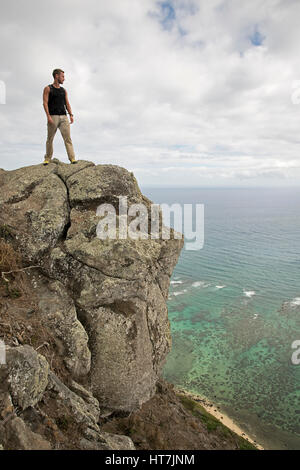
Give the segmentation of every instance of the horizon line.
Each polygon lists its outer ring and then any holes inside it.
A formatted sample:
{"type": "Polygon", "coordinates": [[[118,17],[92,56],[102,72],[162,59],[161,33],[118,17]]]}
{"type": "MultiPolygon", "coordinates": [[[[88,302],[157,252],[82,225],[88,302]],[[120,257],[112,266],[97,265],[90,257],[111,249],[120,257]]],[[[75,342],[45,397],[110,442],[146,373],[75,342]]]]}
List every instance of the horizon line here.
{"type": "Polygon", "coordinates": [[[195,189],[299,189],[300,191],[300,187],[298,185],[280,186],[168,186],[146,185],[140,184],[138,185],[142,188],[161,189],[190,189],[188,190],[195,189]]]}

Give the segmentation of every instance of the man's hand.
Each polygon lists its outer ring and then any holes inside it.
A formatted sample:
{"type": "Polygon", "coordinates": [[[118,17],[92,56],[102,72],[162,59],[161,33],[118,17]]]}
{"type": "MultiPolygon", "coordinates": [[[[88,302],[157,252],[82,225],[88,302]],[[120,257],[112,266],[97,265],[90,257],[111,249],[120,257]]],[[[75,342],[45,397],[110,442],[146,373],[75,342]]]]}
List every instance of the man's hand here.
{"type": "Polygon", "coordinates": [[[70,123],[72,124],[74,121],[73,115],[70,115],[70,123]]]}
{"type": "Polygon", "coordinates": [[[47,118],[49,124],[54,124],[53,119],[52,120],[51,116],[50,114],[47,118]]]}

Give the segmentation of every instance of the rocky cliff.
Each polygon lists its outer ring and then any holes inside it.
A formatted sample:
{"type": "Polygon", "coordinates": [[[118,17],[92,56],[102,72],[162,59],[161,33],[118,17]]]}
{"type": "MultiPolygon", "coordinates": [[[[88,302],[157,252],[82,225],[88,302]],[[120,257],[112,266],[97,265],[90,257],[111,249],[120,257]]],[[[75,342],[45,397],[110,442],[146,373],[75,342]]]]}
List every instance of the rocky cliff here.
{"type": "MultiPolygon", "coordinates": [[[[55,159],[48,166],[34,165],[11,171],[0,170],[0,224],[2,228],[4,244],[11,246],[18,259],[18,269],[10,269],[12,265],[2,266],[2,285],[8,291],[19,272],[30,293],[31,305],[18,305],[18,315],[12,311],[7,314],[8,304],[2,305],[2,324],[6,316],[24,324],[25,329],[29,327],[32,334],[26,334],[27,340],[14,337],[14,343],[6,336],[8,377],[7,400],[23,410],[34,407],[47,392],[53,391],[72,407],[78,408],[96,427],[100,411],[109,413],[115,410],[134,411],[154,395],[158,379],[171,344],[170,328],[166,303],[170,278],[183,244],[183,239],[162,239],[163,226],[160,212],[159,237],[153,240],[150,236],[138,239],[119,237],[119,221],[124,215],[120,214],[120,196],[126,196],[128,208],[134,204],[143,204],[148,211],[148,235],[151,231],[151,201],[142,194],[133,173],[115,165],[99,165],[86,161],[80,161],[75,165],[64,164],[55,159]],[[97,215],[97,208],[104,203],[112,205],[116,213],[117,230],[115,238],[100,239],[97,235],[97,225],[101,217],[97,215]],[[66,388],[59,377],[58,369],[72,382],[71,388],[66,388]],[[46,359],[50,348],[52,353],[52,362],[46,359]],[[40,338],[40,344],[34,344],[34,337],[40,338]],[[57,371],[52,365],[60,362],[57,371]]],[[[135,217],[129,216],[126,223],[130,224],[135,217]]],[[[19,420],[15,426],[22,426],[19,420]]]]}

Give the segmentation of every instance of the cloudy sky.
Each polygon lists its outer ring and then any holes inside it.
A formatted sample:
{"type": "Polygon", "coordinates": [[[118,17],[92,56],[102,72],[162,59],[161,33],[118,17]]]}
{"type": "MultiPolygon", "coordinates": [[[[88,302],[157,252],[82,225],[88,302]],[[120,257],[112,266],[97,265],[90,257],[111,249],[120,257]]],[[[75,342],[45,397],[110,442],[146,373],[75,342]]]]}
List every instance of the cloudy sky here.
{"type": "MultiPolygon", "coordinates": [[[[166,1],[144,0],[25,0],[1,1],[0,33],[0,168],[11,169],[42,162],[45,151],[46,118],[42,105],[42,89],[52,81],[51,71],[57,66],[65,71],[65,83],[75,120],[71,129],[76,158],[120,165],[134,172],[141,186],[294,186],[300,184],[300,31],[299,26],[300,0],[172,0],[166,1]]],[[[60,132],[54,140],[54,156],[68,163],[60,132]]]]}

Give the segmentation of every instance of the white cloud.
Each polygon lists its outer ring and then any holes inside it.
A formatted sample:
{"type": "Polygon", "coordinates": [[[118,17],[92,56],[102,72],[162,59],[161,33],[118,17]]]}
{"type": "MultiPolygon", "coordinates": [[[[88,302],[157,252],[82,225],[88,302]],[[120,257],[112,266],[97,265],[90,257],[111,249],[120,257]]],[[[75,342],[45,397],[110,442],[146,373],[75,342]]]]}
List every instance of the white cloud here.
{"type": "MultiPolygon", "coordinates": [[[[52,81],[52,68],[60,67],[65,70],[66,84],[75,117],[71,130],[77,157],[100,163],[118,164],[135,172],[141,185],[281,185],[298,184],[300,176],[299,149],[299,121],[300,105],[292,104],[293,82],[300,79],[298,51],[300,2],[296,1],[272,0],[245,2],[238,0],[177,0],[166,2],[147,0],[114,0],[110,2],[67,0],[47,2],[11,0],[2,6],[0,22],[0,79],[6,84],[6,105],[0,105],[0,167],[10,169],[39,162],[43,159],[46,134],[46,121],[42,105],[42,91],[44,86],[52,81]]],[[[58,134],[54,142],[55,155],[68,162],[61,138],[58,134]]]]}

